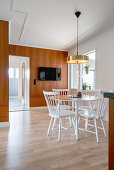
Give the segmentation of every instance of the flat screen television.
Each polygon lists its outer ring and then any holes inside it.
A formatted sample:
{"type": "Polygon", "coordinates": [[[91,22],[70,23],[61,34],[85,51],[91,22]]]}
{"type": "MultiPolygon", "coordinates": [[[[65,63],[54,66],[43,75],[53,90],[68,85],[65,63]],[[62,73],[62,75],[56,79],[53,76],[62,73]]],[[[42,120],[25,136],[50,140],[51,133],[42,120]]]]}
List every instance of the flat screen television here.
{"type": "Polygon", "coordinates": [[[39,80],[44,81],[60,81],[61,79],[61,68],[57,68],[47,67],[39,67],[39,80]]]}

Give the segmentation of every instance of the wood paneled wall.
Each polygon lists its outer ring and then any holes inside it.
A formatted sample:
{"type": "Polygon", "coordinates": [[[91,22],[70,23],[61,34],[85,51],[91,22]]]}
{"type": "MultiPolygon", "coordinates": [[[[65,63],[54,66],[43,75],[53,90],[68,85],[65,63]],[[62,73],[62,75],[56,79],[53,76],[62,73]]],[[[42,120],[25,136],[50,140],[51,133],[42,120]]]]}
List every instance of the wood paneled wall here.
{"type": "Polygon", "coordinates": [[[9,45],[9,55],[22,56],[26,57],[30,57],[30,107],[46,106],[44,105],[46,105],[44,97],[42,91],[44,90],[51,91],[54,87],[54,89],[59,88],[68,88],[68,67],[66,61],[66,59],[68,55],[68,53],[63,51],[52,50],[36,48],[22,46],[14,45],[9,45]],[[40,67],[56,67],[61,68],[61,73],[62,73],[61,77],[61,81],[39,81],[38,78],[38,68],[40,67]],[[33,84],[34,80],[35,79],[37,80],[35,85],[33,84]]]}
{"type": "Polygon", "coordinates": [[[9,38],[8,40],[9,34],[9,23],[6,21],[4,21],[0,20],[0,122],[8,122],[9,120],[9,82],[8,73],[9,61],[8,50],[9,38]]]}

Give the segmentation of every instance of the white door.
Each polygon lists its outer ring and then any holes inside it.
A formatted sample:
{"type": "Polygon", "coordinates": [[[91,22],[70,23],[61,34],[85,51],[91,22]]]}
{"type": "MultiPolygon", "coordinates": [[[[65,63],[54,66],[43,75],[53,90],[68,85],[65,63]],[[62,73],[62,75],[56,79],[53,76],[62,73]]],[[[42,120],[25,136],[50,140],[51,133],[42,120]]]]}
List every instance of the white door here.
{"type": "Polygon", "coordinates": [[[29,58],[26,58],[26,61],[23,63],[22,68],[22,93],[23,101],[24,105],[29,105],[29,58]]]}

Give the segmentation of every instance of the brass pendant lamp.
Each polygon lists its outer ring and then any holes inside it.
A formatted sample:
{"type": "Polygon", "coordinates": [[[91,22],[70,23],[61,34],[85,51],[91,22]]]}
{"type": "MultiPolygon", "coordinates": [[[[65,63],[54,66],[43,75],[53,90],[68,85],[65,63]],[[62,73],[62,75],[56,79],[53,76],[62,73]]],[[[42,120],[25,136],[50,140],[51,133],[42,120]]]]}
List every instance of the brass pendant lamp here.
{"type": "Polygon", "coordinates": [[[81,14],[81,13],[82,12],[78,11],[76,12],[75,13],[75,14],[77,18],[77,55],[75,55],[67,57],[67,63],[70,64],[79,64],[88,63],[89,57],[85,55],[79,55],[78,52],[78,19],[81,14]]]}

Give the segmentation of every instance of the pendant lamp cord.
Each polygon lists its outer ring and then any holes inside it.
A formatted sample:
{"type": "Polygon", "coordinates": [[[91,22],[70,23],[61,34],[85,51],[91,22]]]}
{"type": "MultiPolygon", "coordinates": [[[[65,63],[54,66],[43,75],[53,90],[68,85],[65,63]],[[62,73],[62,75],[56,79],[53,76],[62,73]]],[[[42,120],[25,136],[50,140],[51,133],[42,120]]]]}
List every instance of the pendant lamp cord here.
{"type": "Polygon", "coordinates": [[[77,56],[78,54],[78,17],[77,19],[77,56]]]}

